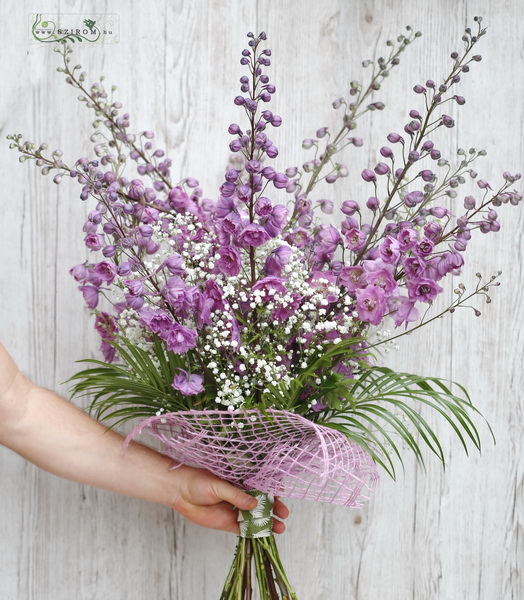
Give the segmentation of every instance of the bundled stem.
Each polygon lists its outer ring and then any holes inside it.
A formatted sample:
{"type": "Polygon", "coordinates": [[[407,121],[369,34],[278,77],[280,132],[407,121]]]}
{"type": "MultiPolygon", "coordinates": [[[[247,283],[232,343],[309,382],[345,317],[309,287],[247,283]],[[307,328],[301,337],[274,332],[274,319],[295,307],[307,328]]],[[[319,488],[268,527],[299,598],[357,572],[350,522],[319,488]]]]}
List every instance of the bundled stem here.
{"type": "Polygon", "coordinates": [[[297,596],[293,591],[282,564],[273,534],[267,537],[251,539],[239,537],[233,562],[219,600],[251,600],[253,596],[252,572],[253,564],[261,600],[297,600],[297,596]]]}
{"type": "Polygon", "coordinates": [[[241,511],[241,535],[238,540],[234,558],[221,595],[219,600],[252,600],[253,596],[252,570],[253,564],[261,600],[296,600],[297,598],[291,587],[282,564],[272,531],[272,500],[270,496],[255,491],[251,494],[258,498],[259,505],[252,511],[241,511]]]}

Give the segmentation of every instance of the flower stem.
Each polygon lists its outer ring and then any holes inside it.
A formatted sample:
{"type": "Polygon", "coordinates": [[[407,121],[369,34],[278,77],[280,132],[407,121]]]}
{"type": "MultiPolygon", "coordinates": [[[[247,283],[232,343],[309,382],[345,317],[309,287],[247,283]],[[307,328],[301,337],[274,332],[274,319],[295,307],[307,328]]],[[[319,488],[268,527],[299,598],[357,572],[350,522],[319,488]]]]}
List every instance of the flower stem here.
{"type": "Polygon", "coordinates": [[[267,495],[259,492],[253,492],[259,501],[258,512],[246,511],[241,511],[242,519],[241,533],[247,537],[239,537],[234,558],[219,600],[253,600],[253,587],[252,570],[254,565],[255,575],[261,600],[297,600],[289,582],[282,564],[271,528],[273,522],[263,516],[265,510],[270,514],[272,501],[267,495]]]}

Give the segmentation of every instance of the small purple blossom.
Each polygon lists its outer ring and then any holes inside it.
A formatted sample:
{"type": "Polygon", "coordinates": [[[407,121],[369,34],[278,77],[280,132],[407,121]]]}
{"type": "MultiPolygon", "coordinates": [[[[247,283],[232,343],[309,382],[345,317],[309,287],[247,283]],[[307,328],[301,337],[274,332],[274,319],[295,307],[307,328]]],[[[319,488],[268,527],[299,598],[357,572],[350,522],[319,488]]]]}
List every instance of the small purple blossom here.
{"type": "Polygon", "coordinates": [[[258,247],[269,241],[270,237],[265,228],[257,223],[249,223],[240,233],[237,237],[239,244],[243,247],[253,246],[254,247],[258,247]]]}
{"type": "Polygon", "coordinates": [[[175,376],[171,385],[176,390],[187,396],[198,394],[205,391],[203,383],[204,379],[203,376],[196,374],[190,374],[183,369],[179,369],[179,374],[175,376]]]}
{"type": "Polygon", "coordinates": [[[176,354],[184,354],[196,347],[198,335],[196,331],[185,327],[176,322],[168,332],[166,339],[168,349],[176,354]]]}
{"type": "Polygon", "coordinates": [[[360,319],[373,325],[378,325],[382,320],[384,316],[386,308],[385,294],[382,288],[375,286],[369,286],[363,289],[357,289],[355,292],[357,301],[356,308],[360,319]]]}
{"type": "Polygon", "coordinates": [[[222,246],[218,251],[219,258],[216,263],[216,265],[220,272],[228,276],[235,276],[239,274],[241,269],[241,260],[239,252],[232,246],[222,246]]]}

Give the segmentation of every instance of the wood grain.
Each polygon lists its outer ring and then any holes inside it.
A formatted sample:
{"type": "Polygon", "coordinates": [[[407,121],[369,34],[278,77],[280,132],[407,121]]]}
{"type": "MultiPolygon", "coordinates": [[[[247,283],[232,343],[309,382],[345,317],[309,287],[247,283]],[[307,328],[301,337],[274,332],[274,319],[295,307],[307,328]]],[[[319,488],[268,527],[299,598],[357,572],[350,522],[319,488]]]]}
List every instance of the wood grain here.
{"type": "MultiPolygon", "coordinates": [[[[460,280],[472,288],[476,270],[488,276],[502,268],[501,284],[479,318],[466,309],[403,341],[399,352],[385,358],[395,368],[456,379],[465,385],[492,427],[498,442],[493,446],[486,426],[482,456],[465,457],[457,440],[442,426],[449,466],[445,472],[429,455],[425,472],[408,457],[396,483],[383,476],[369,505],[360,511],[292,501],[287,534],[279,539],[286,566],[301,600],[518,600],[524,597],[524,416],[522,355],[523,249],[523,210],[503,206],[500,233],[479,237],[467,252],[468,271],[460,280]]],[[[154,129],[158,145],[173,157],[173,177],[199,177],[205,196],[214,197],[228,158],[228,124],[241,118],[233,103],[241,70],[238,60],[248,30],[266,30],[274,57],[269,76],[278,89],[271,108],[283,117],[283,127],[273,131],[281,168],[308,160],[299,143],[323,125],[334,126],[338,114],[330,108],[332,100],[347,93],[349,80],[362,78],[361,60],[379,55],[386,41],[410,24],[424,32],[377,95],[388,107],[364,120],[359,131],[366,146],[348,151],[347,161],[352,175],[337,188],[321,190],[338,201],[368,198],[358,173],[376,158],[388,132],[401,129],[409,111],[420,100],[411,91],[413,84],[442,77],[473,13],[468,0],[445,0],[429,3],[388,0],[231,0],[156,1],[145,3],[67,0],[46,2],[46,10],[65,13],[118,12],[121,25],[120,44],[75,48],[75,57],[94,78],[102,73],[119,87],[115,95],[123,101],[137,130],[154,129]]],[[[0,447],[0,600],[143,600],[214,600],[229,566],[234,537],[197,528],[166,509],[63,481],[38,470],[0,447]]],[[[0,168],[3,191],[0,200],[0,337],[24,370],[39,383],[67,394],[63,382],[77,369],[73,361],[97,354],[97,341],[68,268],[86,259],[80,230],[88,207],[80,202],[73,184],[56,187],[29,165],[18,165],[16,155],[2,142],[0,168]]],[[[517,171],[523,166],[524,80],[523,37],[520,0],[482,0],[473,4],[490,28],[480,51],[484,58],[461,83],[467,105],[450,108],[459,125],[439,142],[442,152],[452,156],[458,146],[486,148],[489,154],[477,168],[495,186],[504,170],[517,171]]],[[[88,153],[91,117],[56,71],[58,55],[27,43],[28,14],[43,10],[37,1],[3,0],[0,27],[1,68],[0,135],[20,131],[36,142],[49,141],[50,148],[61,147],[69,159],[88,153]]]]}

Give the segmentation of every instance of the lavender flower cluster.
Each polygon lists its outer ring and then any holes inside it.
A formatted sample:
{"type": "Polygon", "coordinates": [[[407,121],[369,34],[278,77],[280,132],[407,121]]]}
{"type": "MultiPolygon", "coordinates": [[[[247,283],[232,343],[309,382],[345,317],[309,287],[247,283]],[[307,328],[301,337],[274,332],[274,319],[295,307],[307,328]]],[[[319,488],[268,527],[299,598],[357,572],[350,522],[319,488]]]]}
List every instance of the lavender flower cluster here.
{"type": "Polygon", "coordinates": [[[82,100],[97,113],[96,128],[105,127],[112,138],[95,146],[98,160],[80,159],[71,170],[62,162],[59,150],[46,160],[39,148],[12,135],[13,145],[47,172],[57,168],[56,183],[65,172],[82,185],[81,198],[95,197],[97,203],[84,226],[86,246],[104,259],[78,265],[70,269],[89,308],[96,312],[96,327],[102,338],[102,351],[107,362],[115,359],[114,341],[123,338],[147,350],[156,338],[181,360],[172,383],[175,393],[195,398],[203,406],[248,407],[265,399],[274,406],[276,386],[291,386],[298,375],[311,369],[311,377],[302,395],[302,412],[325,409],[309,392],[322,387],[332,376],[351,377],[366,349],[366,336],[370,326],[381,326],[390,318],[396,327],[421,322],[419,308],[429,306],[443,290],[442,279],[460,273],[473,231],[496,232],[500,227],[496,209],[503,204],[518,205],[523,196],[511,187],[521,176],[504,173],[502,185],[496,190],[476,173],[471,164],[486,152],[458,150],[458,165],[442,157],[434,140],[436,133],[454,127],[453,119],[443,112],[448,101],[462,106],[466,100],[455,92],[462,77],[482,58],[471,51],[484,34],[479,17],[477,33],[464,32],[464,53],[452,52],[452,72],[439,84],[430,80],[413,88],[424,102],[420,110],[411,110],[402,134],[391,132],[380,152],[382,161],[360,173],[372,190],[367,202],[345,201],[337,210],[330,200],[314,200],[318,182],[334,183],[347,177],[349,169],[334,159],[347,145],[362,146],[362,140],[352,134],[358,118],[367,112],[384,109],[383,102],[368,100],[399,61],[399,54],[420,34],[399,37],[388,58],[363,63],[373,71],[368,87],[352,81],[349,101],[339,98],[332,106],[344,110],[341,128],[336,134],[323,127],[302,145],[316,155],[301,166],[280,171],[267,164],[279,154],[268,133],[281,125],[283,119],[266,108],[276,91],[265,70],[271,63],[271,50],[262,47],[267,35],[248,33],[248,47],[242,51],[241,62],[248,72],[240,78],[240,92],[233,102],[244,110],[248,126],[230,124],[230,150],[236,155],[214,200],[204,198],[198,182],[191,177],[173,186],[170,180],[170,161],[161,149],[153,149],[152,132],[129,133],[129,114],[119,115],[121,103],[110,101],[103,85],[96,83],[88,91],[83,86],[86,75],[68,67],[70,50],[64,49],[66,81],[83,91],[82,100]],[[142,178],[128,179],[120,173],[128,158],[136,162],[138,174],[151,180],[150,186],[142,178]],[[339,226],[316,223],[315,211],[319,209],[328,214],[340,212],[339,226]],[[325,357],[337,346],[352,349],[313,369],[319,357],[325,357]],[[476,194],[460,194],[468,179],[476,184],[476,194]],[[102,310],[101,296],[113,307],[102,310]]]}

